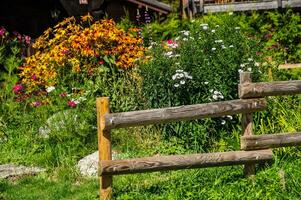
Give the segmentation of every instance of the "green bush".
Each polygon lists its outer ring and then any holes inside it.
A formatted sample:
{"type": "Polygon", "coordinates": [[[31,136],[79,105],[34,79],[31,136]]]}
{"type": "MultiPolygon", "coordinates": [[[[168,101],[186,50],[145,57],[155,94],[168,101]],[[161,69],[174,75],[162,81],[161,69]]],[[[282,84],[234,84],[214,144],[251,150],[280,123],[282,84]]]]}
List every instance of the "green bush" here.
{"type": "MultiPolygon", "coordinates": [[[[146,108],[154,108],[175,106],[202,103],[206,103],[224,100],[238,99],[238,94],[237,87],[239,80],[239,71],[252,71],[254,81],[258,80],[261,74],[258,66],[261,59],[256,53],[261,49],[259,41],[248,38],[240,30],[238,18],[227,14],[223,14],[218,17],[213,16],[209,16],[191,23],[186,30],[178,31],[176,37],[168,41],[153,43],[150,47],[150,61],[141,67],[141,72],[143,79],[142,91],[147,104],[146,108]]],[[[186,145],[195,148],[203,148],[214,140],[220,137],[219,130],[232,130],[231,127],[238,121],[230,116],[226,116],[218,119],[211,119],[171,125],[166,125],[164,129],[164,135],[168,138],[176,136],[184,140],[186,145]]]]}
{"type": "Polygon", "coordinates": [[[264,49],[267,56],[270,56],[278,62],[281,63],[289,62],[290,63],[296,63],[301,62],[301,17],[299,12],[295,12],[291,9],[287,9],[283,11],[272,11],[260,13],[261,12],[254,12],[249,16],[244,16],[245,20],[245,28],[251,33],[256,35],[260,37],[265,47],[264,49]]]}

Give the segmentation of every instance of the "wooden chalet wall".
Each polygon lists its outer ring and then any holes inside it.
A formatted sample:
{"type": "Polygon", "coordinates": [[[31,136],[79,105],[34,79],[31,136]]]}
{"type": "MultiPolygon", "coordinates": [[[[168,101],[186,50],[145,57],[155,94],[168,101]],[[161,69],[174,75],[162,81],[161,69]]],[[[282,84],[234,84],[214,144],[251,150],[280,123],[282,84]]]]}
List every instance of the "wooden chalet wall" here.
{"type": "Polygon", "coordinates": [[[55,19],[51,17],[51,11],[55,9],[59,10],[61,19],[62,18],[68,15],[67,14],[62,7],[58,1],[48,0],[9,0],[1,2],[0,11],[0,26],[5,27],[8,31],[12,32],[13,31],[17,31],[23,34],[29,35],[35,37],[39,35],[46,29],[56,23],[55,19]]]}

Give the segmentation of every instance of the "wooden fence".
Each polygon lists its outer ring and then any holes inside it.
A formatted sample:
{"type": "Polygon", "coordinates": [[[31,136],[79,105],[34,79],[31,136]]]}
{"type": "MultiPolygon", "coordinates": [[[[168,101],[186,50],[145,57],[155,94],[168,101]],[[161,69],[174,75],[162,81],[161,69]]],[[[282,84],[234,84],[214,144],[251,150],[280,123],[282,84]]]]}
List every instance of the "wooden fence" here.
{"type": "Polygon", "coordinates": [[[264,162],[272,159],[272,151],[270,148],[301,145],[301,133],[288,133],[261,135],[253,135],[252,127],[253,127],[252,113],[264,110],[267,106],[267,102],[263,97],[269,96],[294,94],[301,93],[301,81],[291,81],[252,83],[251,74],[246,72],[240,74],[239,95],[240,99],[236,100],[211,103],[156,109],[117,113],[109,113],[109,98],[105,97],[97,98],[97,116],[98,128],[100,191],[100,199],[111,199],[112,191],[112,175],[127,174],[171,170],[187,169],[208,167],[234,165],[244,165],[244,172],[246,176],[255,174],[255,163],[260,162],[264,162]],[[184,155],[159,156],[121,160],[112,160],[111,143],[111,139],[110,130],[117,128],[122,128],[177,121],[226,116],[224,115],[242,114],[242,128],[241,147],[240,151],[225,152],[184,155]]]}
{"type": "Polygon", "coordinates": [[[243,11],[262,10],[266,10],[284,8],[288,7],[295,8],[301,7],[301,0],[181,0],[181,15],[184,17],[188,16],[191,18],[194,14],[199,13],[212,13],[216,12],[243,11]]]}

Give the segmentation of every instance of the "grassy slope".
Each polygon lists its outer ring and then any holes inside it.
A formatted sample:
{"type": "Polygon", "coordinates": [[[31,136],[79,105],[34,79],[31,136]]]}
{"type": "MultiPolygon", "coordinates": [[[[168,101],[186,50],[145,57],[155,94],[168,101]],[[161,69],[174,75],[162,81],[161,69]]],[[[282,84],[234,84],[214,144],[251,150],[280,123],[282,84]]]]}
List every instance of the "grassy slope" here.
{"type": "MultiPolygon", "coordinates": [[[[114,199],[121,199],[250,199],[301,199],[301,193],[299,189],[301,185],[301,176],[300,171],[301,159],[300,148],[284,148],[275,151],[275,160],[267,165],[259,166],[257,175],[247,179],[242,176],[242,167],[238,166],[167,172],[118,176],[114,178],[114,199]],[[280,175],[284,171],[284,176],[280,175]]],[[[29,165],[38,165],[46,168],[47,172],[35,177],[24,178],[17,180],[0,180],[0,200],[55,199],[98,199],[98,181],[94,179],[86,179],[80,176],[74,167],[79,158],[93,151],[97,146],[84,146],[74,137],[65,139],[61,141],[57,138],[43,139],[37,136],[38,129],[47,117],[39,117],[45,110],[20,114],[15,123],[7,124],[9,139],[0,145],[0,163],[17,163],[29,165]]],[[[270,132],[282,132],[300,130],[301,126],[300,120],[301,106],[296,104],[300,99],[272,99],[272,108],[268,111],[262,112],[259,118],[264,120],[255,119],[258,134],[270,132]]],[[[120,147],[122,151],[134,157],[148,154],[152,155],[157,151],[165,154],[184,153],[181,144],[160,143],[158,139],[153,138],[133,137],[134,131],[120,131],[112,135],[118,139],[116,146],[120,147]],[[127,137],[130,133],[132,141],[127,137]],[[141,147],[137,143],[144,143],[141,147]]],[[[238,146],[239,138],[239,129],[224,138],[225,146],[238,146]]],[[[135,132],[144,132],[140,129],[135,132]]],[[[213,149],[218,152],[221,149],[213,149]]]]}
{"type": "MultiPolygon", "coordinates": [[[[288,158],[280,162],[276,157],[275,161],[268,166],[261,166],[256,176],[248,178],[242,177],[242,166],[201,169],[144,174],[119,176],[114,179],[114,195],[115,199],[211,199],[301,199],[301,194],[300,190],[301,182],[300,170],[301,158],[296,159],[288,158]],[[283,171],[285,176],[281,175],[283,171]]],[[[75,176],[71,179],[66,179],[67,171],[55,178],[50,178],[48,173],[37,176],[14,181],[4,181],[0,182],[0,199],[10,200],[29,199],[98,199],[98,184],[96,179],[83,179],[75,176]]]]}

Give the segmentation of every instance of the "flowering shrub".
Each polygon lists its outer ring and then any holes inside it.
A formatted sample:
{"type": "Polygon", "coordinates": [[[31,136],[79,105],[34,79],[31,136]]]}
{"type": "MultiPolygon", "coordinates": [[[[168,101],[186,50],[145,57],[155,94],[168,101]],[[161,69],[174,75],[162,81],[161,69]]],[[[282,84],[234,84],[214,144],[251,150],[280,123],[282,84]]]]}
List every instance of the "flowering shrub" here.
{"type": "Polygon", "coordinates": [[[22,64],[24,56],[26,55],[26,51],[31,41],[30,37],[25,35],[21,35],[21,34],[17,32],[9,33],[4,27],[0,27],[0,90],[2,91],[0,94],[0,101],[6,100],[13,95],[12,90],[16,94],[20,94],[22,91],[21,87],[24,87],[20,84],[16,84],[18,80],[17,73],[18,73],[17,68],[22,64]]]}
{"type": "Polygon", "coordinates": [[[135,61],[143,55],[144,50],[141,44],[141,40],[128,33],[121,29],[116,27],[115,23],[111,20],[102,20],[91,24],[92,18],[90,15],[82,17],[79,23],[72,17],[66,19],[54,27],[47,30],[35,42],[33,46],[37,51],[34,55],[26,59],[24,65],[20,67],[22,82],[27,88],[28,93],[38,89],[44,89],[49,86],[55,85],[62,80],[69,81],[74,78],[78,74],[80,75],[77,80],[81,82],[87,78],[98,75],[105,70],[109,68],[116,67],[119,69],[124,70],[134,67],[135,61]]]}
{"type": "MultiPolygon", "coordinates": [[[[246,37],[240,29],[239,21],[231,15],[225,14],[220,16],[217,20],[210,16],[194,21],[187,26],[187,29],[178,31],[176,36],[164,42],[159,41],[151,44],[149,53],[152,58],[151,61],[142,66],[141,70],[143,78],[143,88],[144,96],[148,103],[147,106],[152,108],[185,105],[200,103],[206,103],[224,100],[229,100],[238,98],[238,93],[237,89],[239,80],[239,72],[246,71],[251,71],[253,76],[254,82],[259,79],[261,72],[259,66],[261,60],[260,56],[256,54],[260,49],[260,45],[257,40],[246,37]]],[[[200,144],[205,145],[218,136],[222,136],[218,133],[222,130],[229,130],[239,120],[230,116],[226,116],[218,119],[211,119],[194,122],[184,122],[180,124],[166,125],[163,133],[168,139],[172,136],[177,136],[186,141],[185,144],[196,144],[195,148],[200,148],[200,144]]]]}

